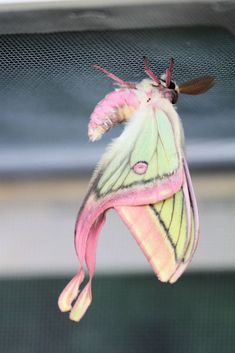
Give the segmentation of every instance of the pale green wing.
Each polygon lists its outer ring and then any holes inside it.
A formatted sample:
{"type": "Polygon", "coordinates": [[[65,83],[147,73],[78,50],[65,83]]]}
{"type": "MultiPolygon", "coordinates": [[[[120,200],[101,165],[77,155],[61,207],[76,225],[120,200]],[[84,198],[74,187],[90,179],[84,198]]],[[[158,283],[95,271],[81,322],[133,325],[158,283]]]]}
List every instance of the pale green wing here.
{"type": "Polygon", "coordinates": [[[185,254],[186,249],[188,245],[188,224],[186,204],[183,189],[180,190],[170,198],[156,204],[150,206],[155,214],[164,230],[167,237],[171,243],[174,250],[175,258],[176,262],[181,261],[185,254]]]}
{"type": "Polygon", "coordinates": [[[138,111],[127,125],[121,136],[115,140],[102,159],[92,182],[97,195],[101,197],[121,189],[126,189],[136,185],[143,185],[148,184],[157,180],[164,180],[175,173],[175,172],[181,165],[181,158],[180,141],[176,138],[172,124],[166,113],[161,110],[155,109],[149,107],[138,111]],[[145,170],[137,170],[142,166],[145,170]]]}

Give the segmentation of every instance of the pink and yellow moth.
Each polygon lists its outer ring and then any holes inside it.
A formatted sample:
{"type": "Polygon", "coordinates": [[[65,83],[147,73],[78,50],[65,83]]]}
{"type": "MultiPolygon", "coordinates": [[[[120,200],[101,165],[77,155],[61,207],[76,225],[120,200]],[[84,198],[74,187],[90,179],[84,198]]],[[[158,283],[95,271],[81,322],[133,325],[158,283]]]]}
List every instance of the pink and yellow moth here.
{"type": "Polygon", "coordinates": [[[184,151],[184,135],[179,116],[174,107],[180,93],[196,95],[205,92],[213,86],[215,80],[209,76],[191,80],[179,86],[172,80],[173,66],[173,58],[164,75],[159,78],[153,73],[148,64],[147,58],[144,58],[144,70],[149,78],[143,80],[139,83],[126,82],[104,69],[96,65],[95,67],[106,74],[120,86],[99,102],[91,115],[88,130],[89,140],[94,141],[100,139],[103,134],[118,123],[126,122],[124,130],[121,135],[112,142],[102,157],[92,177],[88,192],[82,205],[77,218],[75,230],[75,247],[79,262],[79,270],[62,292],[58,302],[60,310],[64,312],[70,311],[70,320],[78,321],[82,318],[92,301],[92,293],[91,289],[95,268],[96,247],[99,234],[104,223],[106,213],[111,207],[116,210],[138,243],[160,281],[173,283],[178,279],[189,263],[195,251],[198,242],[199,224],[197,205],[184,151]],[[80,293],[79,288],[84,280],[86,267],[90,278],[80,293]]]}

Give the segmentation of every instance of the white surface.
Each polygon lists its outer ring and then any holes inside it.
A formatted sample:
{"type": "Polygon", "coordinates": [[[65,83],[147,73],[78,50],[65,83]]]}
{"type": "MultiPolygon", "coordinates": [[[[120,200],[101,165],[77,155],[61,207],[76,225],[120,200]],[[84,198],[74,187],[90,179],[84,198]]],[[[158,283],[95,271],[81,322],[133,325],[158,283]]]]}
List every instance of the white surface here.
{"type": "MultiPolygon", "coordinates": [[[[86,192],[87,180],[80,183],[70,183],[61,181],[57,183],[51,181],[43,186],[43,182],[33,183],[8,183],[1,186],[0,211],[1,216],[0,227],[0,276],[9,275],[30,275],[75,273],[78,265],[73,244],[73,227],[81,198],[86,192]]],[[[227,178],[222,176],[214,180],[209,175],[205,182],[204,177],[195,177],[195,188],[198,195],[201,224],[201,236],[198,249],[189,270],[206,269],[230,269],[235,267],[235,183],[234,174],[227,178]],[[218,189],[213,194],[213,190],[218,183],[218,189]]],[[[110,211],[100,237],[97,260],[97,272],[140,272],[151,271],[150,267],[141,251],[127,229],[114,211],[110,211]]]]}
{"type": "MultiPolygon", "coordinates": [[[[0,9],[18,9],[22,8],[27,9],[25,8],[32,9],[43,8],[47,9],[52,8],[65,8],[74,7],[81,8],[109,6],[133,5],[153,4],[160,3],[164,3],[169,2],[167,3],[181,2],[183,3],[187,2],[189,3],[193,0],[132,0],[0,0],[0,9]]],[[[214,0],[195,0],[201,3],[215,2],[214,0]]],[[[226,2],[226,0],[220,0],[219,3],[226,2]]]]}
{"type": "MultiPolygon", "coordinates": [[[[93,147],[87,148],[79,147],[76,145],[60,145],[56,146],[42,146],[36,147],[30,146],[30,148],[26,147],[1,147],[0,162],[0,173],[11,173],[37,171],[73,170],[77,170],[81,171],[93,168],[98,161],[103,152],[105,147],[93,147]]],[[[192,141],[187,144],[187,157],[190,164],[193,165],[209,166],[219,164],[235,164],[235,140],[222,140],[210,141],[192,141]]]]}

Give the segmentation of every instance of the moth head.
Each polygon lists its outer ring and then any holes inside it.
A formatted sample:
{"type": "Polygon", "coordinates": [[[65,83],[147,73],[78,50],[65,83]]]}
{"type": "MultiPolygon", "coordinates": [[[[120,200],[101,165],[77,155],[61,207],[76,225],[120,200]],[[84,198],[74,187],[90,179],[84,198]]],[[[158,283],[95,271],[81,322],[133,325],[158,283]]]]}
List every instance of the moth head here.
{"type": "Polygon", "coordinates": [[[161,85],[161,89],[163,93],[163,97],[164,96],[170,100],[172,104],[176,104],[178,99],[179,93],[179,88],[175,81],[171,80],[168,82],[168,86],[167,87],[166,80],[166,73],[165,73],[163,74],[162,74],[160,79],[161,85]]]}
{"type": "MultiPolygon", "coordinates": [[[[119,88],[122,88],[120,98],[118,93],[114,96],[108,98],[104,98],[103,103],[99,103],[92,114],[89,124],[88,134],[91,141],[97,140],[101,138],[103,134],[117,124],[128,121],[130,117],[132,117],[133,113],[137,108],[139,104],[138,95],[138,91],[153,94],[157,91],[161,98],[164,98],[168,100],[173,104],[177,103],[179,93],[195,95],[206,92],[209,89],[214,85],[214,78],[210,76],[201,77],[194,79],[188,81],[179,86],[172,80],[174,63],[174,59],[172,57],[170,60],[169,66],[163,75],[159,79],[149,67],[147,57],[144,57],[144,70],[148,77],[139,83],[128,82],[121,79],[112,73],[97,65],[93,66],[104,73],[118,84],[119,88]],[[110,105],[111,108],[107,110],[107,105],[108,107],[111,101],[115,103],[110,105]]],[[[148,101],[152,100],[148,96],[148,101]]]]}
{"type": "Polygon", "coordinates": [[[174,105],[177,101],[179,93],[187,94],[191,95],[195,95],[203,93],[210,89],[214,85],[215,81],[214,77],[210,76],[205,76],[194,79],[187,81],[179,86],[172,80],[174,63],[174,59],[171,58],[169,66],[166,70],[164,74],[163,73],[159,79],[150,68],[148,64],[148,59],[144,56],[144,68],[147,75],[151,78],[153,82],[153,86],[159,87],[158,88],[161,92],[163,97],[168,98],[174,105]]]}
{"type": "Polygon", "coordinates": [[[153,81],[152,86],[157,87],[162,97],[169,99],[172,104],[174,104],[177,102],[179,90],[177,85],[176,84],[172,79],[174,63],[174,59],[172,58],[171,58],[169,66],[166,70],[164,74],[163,73],[159,79],[153,72],[148,65],[148,61],[147,57],[144,57],[144,68],[145,72],[152,80],[153,81]]]}

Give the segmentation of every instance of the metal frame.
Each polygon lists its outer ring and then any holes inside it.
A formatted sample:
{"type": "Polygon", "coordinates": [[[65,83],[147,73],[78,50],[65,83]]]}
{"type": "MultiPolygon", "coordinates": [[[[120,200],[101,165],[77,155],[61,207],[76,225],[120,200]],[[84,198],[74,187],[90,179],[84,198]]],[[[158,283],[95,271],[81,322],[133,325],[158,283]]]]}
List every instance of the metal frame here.
{"type": "Polygon", "coordinates": [[[222,26],[235,33],[235,1],[215,1],[209,0],[199,1],[181,0],[180,2],[175,0],[156,1],[130,0],[110,0],[66,1],[50,0],[32,1],[0,0],[0,34],[15,33],[32,33],[39,32],[43,33],[63,31],[107,30],[142,28],[197,25],[222,26]]]}

